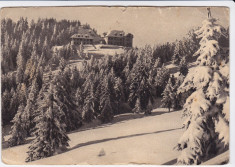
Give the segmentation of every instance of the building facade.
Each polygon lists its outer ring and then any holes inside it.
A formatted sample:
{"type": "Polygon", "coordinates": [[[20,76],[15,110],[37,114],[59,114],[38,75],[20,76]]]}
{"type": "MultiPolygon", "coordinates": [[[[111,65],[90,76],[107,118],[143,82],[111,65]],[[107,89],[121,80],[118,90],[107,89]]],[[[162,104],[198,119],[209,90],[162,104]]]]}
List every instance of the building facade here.
{"type": "Polygon", "coordinates": [[[83,45],[92,44],[90,45],[98,44],[102,44],[115,45],[119,46],[132,47],[133,43],[133,35],[130,33],[125,34],[125,32],[124,31],[114,30],[111,31],[104,37],[103,38],[96,34],[93,30],[89,29],[85,29],[81,27],[80,29],[79,27],[78,33],[71,36],[71,43],[72,45],[76,45],[85,44],[83,45]]]}
{"type": "Polygon", "coordinates": [[[85,45],[87,44],[91,44],[91,45],[99,43],[99,42],[101,39],[102,38],[93,31],[94,30],[89,29],[85,29],[81,27],[80,29],[79,27],[78,33],[71,36],[71,44],[74,45],[80,45],[81,43],[85,45]]]}
{"type": "Polygon", "coordinates": [[[128,47],[132,47],[133,43],[133,35],[130,33],[126,34],[124,33],[126,32],[117,30],[113,30],[111,31],[104,37],[106,44],[111,45],[115,45],[128,47]]]}

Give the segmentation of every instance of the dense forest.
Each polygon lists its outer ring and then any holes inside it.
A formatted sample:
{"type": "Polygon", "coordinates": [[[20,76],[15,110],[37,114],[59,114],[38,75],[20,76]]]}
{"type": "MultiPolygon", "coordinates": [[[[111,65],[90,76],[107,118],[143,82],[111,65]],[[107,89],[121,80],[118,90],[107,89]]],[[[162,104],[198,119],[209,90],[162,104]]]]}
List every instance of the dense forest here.
{"type": "MultiPolygon", "coordinates": [[[[209,57],[202,57],[203,43],[205,39],[202,35],[200,38],[196,32],[203,31],[199,28],[189,31],[185,38],[171,43],[166,43],[152,47],[148,46],[141,48],[127,48],[124,54],[112,56],[105,56],[99,59],[93,56],[88,61],[79,55],[76,47],[70,44],[70,36],[76,33],[80,25],[88,29],[92,28],[87,24],[81,25],[80,21],[72,21],[66,20],[58,21],[54,19],[40,19],[28,22],[27,18],[21,18],[19,21],[15,22],[10,19],[5,19],[1,20],[1,44],[2,56],[1,68],[2,72],[1,76],[2,82],[2,122],[3,126],[12,124],[11,137],[9,141],[10,146],[24,144],[27,137],[35,137],[29,148],[27,161],[31,161],[54,155],[56,149],[64,146],[68,146],[69,139],[66,133],[77,129],[83,125],[97,119],[104,123],[111,122],[114,116],[125,112],[142,113],[150,116],[154,100],[159,97],[162,98],[162,106],[171,109],[185,109],[185,115],[191,115],[188,113],[190,101],[185,101],[198,91],[199,86],[189,85],[194,81],[188,67],[189,63],[196,60],[201,62],[203,66],[210,66],[214,65],[213,56],[207,61],[203,61],[209,57]],[[76,56],[82,59],[82,71],[75,68],[70,68],[68,65],[70,58],[76,56]],[[176,79],[165,66],[168,63],[172,63],[177,65],[180,73],[176,79]],[[52,48],[57,45],[65,47],[57,53],[53,52],[52,48]],[[56,64],[56,69],[52,69],[52,64],[56,64]],[[195,52],[199,49],[201,52],[195,52]]],[[[195,153],[190,157],[183,156],[178,162],[186,164],[200,163],[205,152],[211,151],[209,149],[195,153]]],[[[207,92],[208,84],[214,86],[214,82],[218,82],[222,85],[222,74],[218,74],[218,68],[213,66],[213,69],[205,71],[214,77],[208,77],[213,81],[205,83],[203,91],[207,92]]],[[[202,106],[203,111],[209,110],[209,103],[215,104],[215,98],[212,94],[220,88],[215,87],[214,90],[208,90],[211,94],[202,97],[206,98],[207,107],[202,106]]],[[[194,142],[189,139],[181,140],[177,148],[181,150],[187,149],[187,142],[194,142]]],[[[221,137],[214,133],[215,128],[206,129],[211,132],[208,141],[221,137]]],[[[216,43],[212,43],[212,47],[216,47],[218,52],[220,44],[216,43]]],[[[228,87],[230,83],[223,81],[223,88],[228,87]]],[[[209,124],[212,118],[208,118],[203,125],[209,124]]],[[[220,35],[218,32],[214,41],[219,40],[220,35]]],[[[223,63],[228,64],[228,57],[225,57],[223,63]]],[[[219,119],[224,119],[224,114],[220,113],[219,119]]],[[[223,109],[223,101],[217,108],[223,109]]],[[[223,29],[223,33],[228,35],[228,30],[223,29]]],[[[191,127],[189,123],[193,120],[188,120],[187,128],[191,127]]],[[[198,150],[206,145],[201,145],[196,147],[198,150]]],[[[213,33],[206,41],[214,37],[213,33]]],[[[214,50],[208,50],[212,53],[217,54],[214,50]]],[[[213,20],[207,24],[215,24],[213,20]]],[[[192,115],[188,119],[194,119],[192,115]]]]}

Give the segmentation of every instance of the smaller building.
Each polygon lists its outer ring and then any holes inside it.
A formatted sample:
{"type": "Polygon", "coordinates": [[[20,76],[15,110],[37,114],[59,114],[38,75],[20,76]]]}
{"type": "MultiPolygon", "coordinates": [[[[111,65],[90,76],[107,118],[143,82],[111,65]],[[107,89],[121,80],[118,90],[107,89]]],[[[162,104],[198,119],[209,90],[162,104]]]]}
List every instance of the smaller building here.
{"type": "Polygon", "coordinates": [[[90,29],[86,29],[82,27],[80,27],[77,34],[72,35],[70,39],[71,39],[71,44],[74,45],[80,45],[81,43],[84,44],[93,44],[91,45],[99,43],[101,39],[101,37],[94,32],[94,31],[90,29]]]}
{"type": "Polygon", "coordinates": [[[133,43],[133,35],[130,33],[128,33],[125,37],[124,42],[124,46],[128,47],[132,47],[133,43]]]}
{"type": "Polygon", "coordinates": [[[113,30],[111,31],[104,37],[106,44],[113,45],[123,46],[128,47],[132,47],[133,41],[133,35],[130,33],[125,34],[125,33],[126,32],[117,30],[113,30]]]}
{"type": "Polygon", "coordinates": [[[74,34],[71,38],[71,44],[74,45],[80,45],[81,43],[86,44],[93,44],[93,38],[92,37],[88,35],[78,34],[74,34]]]}

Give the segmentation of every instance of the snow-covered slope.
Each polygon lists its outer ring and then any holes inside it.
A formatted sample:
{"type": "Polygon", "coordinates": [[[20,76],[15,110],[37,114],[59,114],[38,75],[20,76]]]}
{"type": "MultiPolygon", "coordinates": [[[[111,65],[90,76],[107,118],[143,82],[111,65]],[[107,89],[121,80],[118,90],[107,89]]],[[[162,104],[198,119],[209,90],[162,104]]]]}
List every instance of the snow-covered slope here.
{"type": "Polygon", "coordinates": [[[84,53],[88,53],[88,55],[92,55],[94,56],[99,55],[108,56],[106,55],[114,56],[116,54],[120,54],[124,53],[124,48],[119,46],[111,45],[96,45],[91,47],[88,47],[90,46],[84,47],[84,53]]]}
{"type": "MultiPolygon", "coordinates": [[[[182,115],[182,111],[167,113],[167,109],[157,108],[151,116],[121,121],[114,124],[106,124],[92,129],[69,134],[71,141],[69,142],[70,146],[69,151],[47,158],[29,163],[30,164],[162,164],[174,159],[178,156],[179,152],[173,149],[183,132],[181,128],[182,124],[181,115],[182,115]]],[[[2,158],[5,163],[12,164],[25,164],[26,153],[28,145],[19,146],[3,150],[2,153],[2,158]]]]}

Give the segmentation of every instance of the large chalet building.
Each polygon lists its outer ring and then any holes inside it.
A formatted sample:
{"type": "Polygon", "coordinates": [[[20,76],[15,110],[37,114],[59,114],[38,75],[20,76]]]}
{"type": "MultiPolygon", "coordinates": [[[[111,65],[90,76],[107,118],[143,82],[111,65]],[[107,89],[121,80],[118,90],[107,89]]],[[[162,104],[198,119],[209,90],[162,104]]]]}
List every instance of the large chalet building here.
{"type": "Polygon", "coordinates": [[[125,33],[126,32],[117,30],[113,30],[111,31],[104,37],[106,44],[113,45],[124,46],[128,47],[132,47],[133,41],[133,35],[130,33],[125,34],[125,33]]]}
{"type": "Polygon", "coordinates": [[[133,35],[130,33],[125,34],[124,31],[113,30],[109,32],[106,36],[102,37],[100,36],[92,30],[90,29],[85,29],[81,27],[80,29],[79,27],[78,33],[71,36],[71,43],[72,45],[89,44],[93,45],[96,44],[101,44],[99,43],[110,45],[115,45],[119,46],[132,47],[133,41],[133,35]]]}
{"type": "Polygon", "coordinates": [[[71,44],[74,45],[80,45],[81,43],[84,44],[97,44],[105,40],[102,39],[104,38],[102,38],[98,35],[93,30],[89,29],[85,29],[81,27],[80,29],[79,27],[78,33],[71,36],[71,44]]]}

